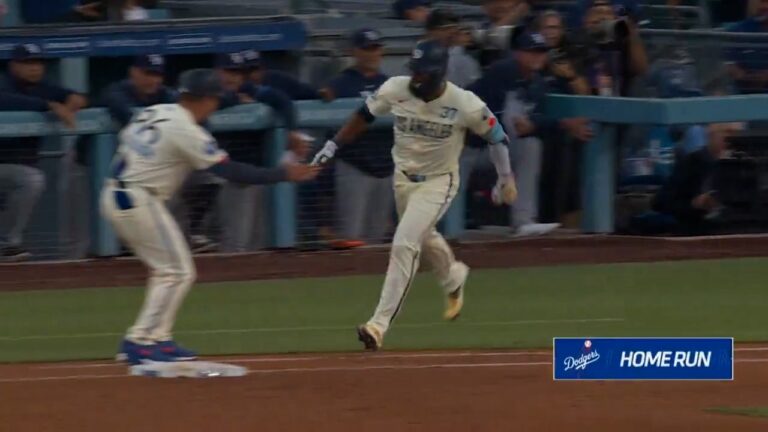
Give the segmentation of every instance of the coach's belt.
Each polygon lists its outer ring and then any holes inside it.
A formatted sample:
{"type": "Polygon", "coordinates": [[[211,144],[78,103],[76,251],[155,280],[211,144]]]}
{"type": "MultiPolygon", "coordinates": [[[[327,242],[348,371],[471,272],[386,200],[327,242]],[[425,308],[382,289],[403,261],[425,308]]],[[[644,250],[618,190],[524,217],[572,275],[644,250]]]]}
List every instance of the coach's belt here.
{"type": "Polygon", "coordinates": [[[427,176],[428,175],[422,175],[410,174],[406,172],[401,170],[401,173],[408,178],[408,180],[415,183],[419,183],[424,182],[431,179],[442,176],[447,175],[447,173],[427,176]]]}

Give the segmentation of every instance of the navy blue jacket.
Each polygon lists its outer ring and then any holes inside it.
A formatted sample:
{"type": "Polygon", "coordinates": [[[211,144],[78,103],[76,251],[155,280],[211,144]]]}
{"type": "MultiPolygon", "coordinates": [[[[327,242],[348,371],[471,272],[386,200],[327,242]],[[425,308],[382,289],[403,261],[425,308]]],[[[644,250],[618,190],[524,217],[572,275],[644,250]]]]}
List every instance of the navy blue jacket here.
{"type": "MultiPolygon", "coordinates": [[[[385,129],[369,130],[359,137],[356,142],[347,144],[338,151],[337,157],[354,166],[358,169],[374,177],[383,178],[391,176],[394,170],[394,166],[391,154],[393,143],[393,133],[391,128],[385,129]]],[[[353,98],[366,97],[374,92],[389,78],[385,75],[380,73],[372,77],[367,77],[354,68],[348,68],[330,82],[328,86],[337,98],[353,98]]]]}
{"type": "MultiPolygon", "coordinates": [[[[526,79],[521,75],[516,58],[509,57],[495,63],[483,73],[481,78],[467,88],[484,101],[490,110],[501,120],[508,98],[515,97],[530,108],[528,112],[528,117],[537,128],[532,135],[537,135],[543,129],[556,126],[556,122],[546,118],[543,113],[545,97],[549,90],[546,81],[543,76],[536,74],[530,79],[526,79]]],[[[470,139],[470,145],[479,146],[480,142],[470,139]]],[[[515,136],[512,132],[509,136],[515,136]]]]}
{"type": "MultiPolygon", "coordinates": [[[[286,94],[277,89],[262,85],[255,85],[247,82],[237,93],[226,93],[221,100],[220,108],[224,109],[240,105],[239,92],[248,95],[256,102],[268,105],[283,122],[289,130],[295,129],[296,115],[293,102],[286,94]]],[[[263,152],[257,146],[267,138],[269,130],[256,131],[221,132],[214,134],[222,147],[228,151],[233,160],[241,161],[255,165],[264,165],[263,152]]]]}
{"type": "Polygon", "coordinates": [[[276,89],[281,91],[288,95],[291,100],[311,100],[320,98],[317,89],[307,84],[303,83],[292,76],[283,72],[270,70],[265,72],[265,74],[262,85],[276,89]]]}
{"type": "Polygon", "coordinates": [[[175,103],[179,97],[174,90],[166,86],[162,86],[157,93],[146,98],[140,96],[135,90],[130,81],[128,79],[115,83],[106,88],[102,94],[100,105],[107,107],[112,118],[122,127],[129,123],[133,115],[133,109],[147,107],[158,104],[175,103]]]}
{"type": "MultiPolygon", "coordinates": [[[[49,111],[48,102],[54,102],[65,103],[68,97],[75,92],[55,85],[42,82],[31,85],[22,82],[12,77],[1,77],[0,82],[0,111],[49,111]]],[[[39,158],[38,154],[40,143],[40,139],[36,137],[27,137],[23,138],[0,139],[0,163],[36,164],[39,158]]]]}
{"type": "MultiPolygon", "coordinates": [[[[275,113],[283,122],[285,126],[290,130],[294,129],[296,124],[296,115],[293,102],[287,94],[278,89],[263,85],[256,85],[250,82],[243,85],[238,93],[246,94],[255,100],[255,102],[262,103],[272,108],[275,113]]],[[[223,109],[235,106],[240,105],[240,101],[237,93],[227,93],[221,100],[220,108],[223,109]]]]}

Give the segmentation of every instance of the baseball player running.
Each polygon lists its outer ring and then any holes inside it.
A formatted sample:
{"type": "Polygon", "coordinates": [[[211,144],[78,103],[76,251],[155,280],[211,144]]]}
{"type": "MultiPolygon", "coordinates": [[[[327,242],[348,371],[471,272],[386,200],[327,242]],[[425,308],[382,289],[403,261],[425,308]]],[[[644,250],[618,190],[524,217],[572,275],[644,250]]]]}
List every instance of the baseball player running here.
{"type": "Polygon", "coordinates": [[[304,165],[292,165],[281,168],[259,168],[246,164],[229,161],[226,153],[219,149],[214,138],[199,125],[218,109],[221,86],[217,77],[209,70],[197,69],[182,73],[179,103],[151,106],[138,113],[119,135],[120,144],[113,162],[112,178],[106,182],[101,195],[101,209],[104,216],[111,222],[119,236],[150,270],[146,298],[135,324],[128,330],[117,357],[134,365],[146,360],[159,361],[195,360],[195,353],[176,344],[171,333],[178,309],[197,276],[189,248],[179,227],[164,204],[177,190],[192,170],[206,170],[231,182],[247,184],[264,184],[285,181],[304,181],[315,177],[319,169],[304,165]]]}
{"type": "Polygon", "coordinates": [[[387,273],[378,305],[371,319],[358,327],[358,337],[368,350],[380,349],[385,334],[400,310],[418,268],[422,251],[442,286],[446,297],[445,319],[454,320],[462,310],[464,299],[464,285],[469,273],[468,266],[456,260],[448,244],[435,228],[457,192],[459,187],[458,162],[467,129],[485,138],[490,144],[490,154],[499,178],[492,193],[496,203],[513,203],[517,193],[511,170],[507,147],[508,138],[494,116],[477,96],[446,81],[447,50],[436,41],[426,40],[416,44],[409,65],[412,75],[389,78],[365,103],[315,156],[312,164],[323,164],[332,159],[338,147],[354,141],[376,117],[391,112],[395,118],[394,131],[395,141],[392,153],[395,164],[394,189],[397,209],[400,219],[394,236],[387,273]]]}

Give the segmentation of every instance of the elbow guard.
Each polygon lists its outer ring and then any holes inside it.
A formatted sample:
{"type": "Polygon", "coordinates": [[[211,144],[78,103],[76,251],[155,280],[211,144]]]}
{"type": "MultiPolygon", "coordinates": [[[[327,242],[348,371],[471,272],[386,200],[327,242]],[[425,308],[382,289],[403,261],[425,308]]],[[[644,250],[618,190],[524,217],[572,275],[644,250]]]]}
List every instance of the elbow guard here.
{"type": "Polygon", "coordinates": [[[367,106],[368,105],[363,104],[358,110],[357,112],[368,124],[372,123],[375,119],[375,117],[370,111],[367,106]]]}

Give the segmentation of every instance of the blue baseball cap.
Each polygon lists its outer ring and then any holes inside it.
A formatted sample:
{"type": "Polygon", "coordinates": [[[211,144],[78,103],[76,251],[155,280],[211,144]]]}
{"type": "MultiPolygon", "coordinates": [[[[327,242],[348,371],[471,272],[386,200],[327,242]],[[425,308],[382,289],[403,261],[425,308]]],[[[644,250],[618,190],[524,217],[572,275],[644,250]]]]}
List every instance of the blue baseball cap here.
{"type": "Polygon", "coordinates": [[[411,58],[409,62],[409,69],[415,73],[433,73],[441,76],[445,75],[449,56],[447,47],[437,41],[426,39],[418,42],[413,50],[411,58]]]}
{"type": "Polygon", "coordinates": [[[517,49],[523,51],[546,52],[550,49],[546,42],[546,40],[543,35],[539,33],[526,32],[518,36],[517,43],[517,49]]]}
{"type": "Polygon", "coordinates": [[[216,68],[222,69],[235,70],[243,70],[247,68],[246,60],[242,52],[236,52],[235,53],[217,54],[215,62],[216,68]]]}
{"type": "Polygon", "coordinates": [[[165,60],[163,56],[158,54],[149,54],[147,55],[141,55],[134,58],[133,66],[145,71],[159,74],[163,74],[165,71],[165,60]]]}
{"type": "Polygon", "coordinates": [[[393,9],[396,17],[403,19],[405,18],[405,12],[411,9],[419,7],[431,7],[431,0],[398,0],[393,3],[393,9]]]}
{"type": "Polygon", "coordinates": [[[220,97],[224,92],[220,79],[211,69],[192,69],[181,74],[179,78],[179,86],[178,90],[180,94],[187,94],[199,97],[220,97]]]}
{"type": "Polygon", "coordinates": [[[17,61],[40,60],[44,58],[42,46],[32,43],[26,43],[15,46],[12,52],[12,59],[17,61]]]}
{"type": "Polygon", "coordinates": [[[252,69],[256,69],[262,67],[262,58],[260,52],[255,50],[247,50],[242,52],[242,55],[245,61],[246,67],[252,69]]]}
{"type": "Polygon", "coordinates": [[[354,31],[356,32],[352,33],[351,40],[353,47],[361,49],[365,49],[373,47],[378,47],[383,46],[382,38],[381,34],[377,31],[369,28],[365,28],[354,31]]]}

